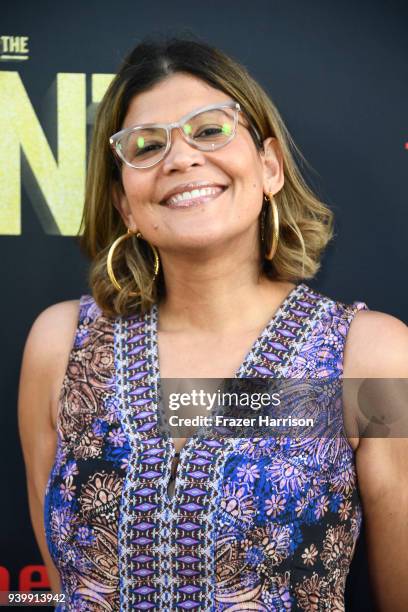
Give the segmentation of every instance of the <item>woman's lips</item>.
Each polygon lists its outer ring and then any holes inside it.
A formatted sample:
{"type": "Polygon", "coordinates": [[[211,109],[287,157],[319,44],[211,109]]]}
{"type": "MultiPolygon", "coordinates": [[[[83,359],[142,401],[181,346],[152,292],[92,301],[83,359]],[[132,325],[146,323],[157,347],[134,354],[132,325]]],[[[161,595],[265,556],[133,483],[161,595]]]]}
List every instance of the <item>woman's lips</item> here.
{"type": "Polygon", "coordinates": [[[226,191],[227,187],[226,187],[221,190],[218,193],[194,198],[166,204],[161,204],[167,208],[178,209],[183,209],[195,207],[218,198],[221,195],[226,191]]]}

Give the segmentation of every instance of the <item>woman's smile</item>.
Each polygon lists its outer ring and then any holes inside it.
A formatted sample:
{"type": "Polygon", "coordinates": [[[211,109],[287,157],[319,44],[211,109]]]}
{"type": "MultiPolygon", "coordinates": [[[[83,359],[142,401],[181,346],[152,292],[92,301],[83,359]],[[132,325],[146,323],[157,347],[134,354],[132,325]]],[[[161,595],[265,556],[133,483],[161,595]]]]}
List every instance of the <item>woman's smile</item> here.
{"type": "Polygon", "coordinates": [[[168,199],[165,203],[161,204],[167,208],[176,209],[185,209],[194,208],[212,201],[216,199],[224,193],[227,189],[227,187],[206,187],[208,188],[195,189],[191,192],[187,191],[177,194],[168,199]]]}

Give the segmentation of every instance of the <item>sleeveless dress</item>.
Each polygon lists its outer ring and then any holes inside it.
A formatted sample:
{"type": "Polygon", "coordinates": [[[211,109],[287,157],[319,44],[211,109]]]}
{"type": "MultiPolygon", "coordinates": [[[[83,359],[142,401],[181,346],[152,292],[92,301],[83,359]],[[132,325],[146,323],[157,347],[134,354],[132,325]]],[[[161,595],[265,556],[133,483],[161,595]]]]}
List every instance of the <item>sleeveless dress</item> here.
{"type": "MultiPolygon", "coordinates": [[[[173,495],[168,494],[175,447],[171,438],[160,435],[157,425],[159,370],[157,332],[158,309],[156,303],[147,314],[116,318],[104,316],[90,295],[83,295],[80,300],[78,325],[61,391],[57,421],[57,451],[45,491],[44,520],[48,549],[59,572],[65,601],[57,606],[58,611],[126,612],[132,610],[189,611],[343,611],[345,582],[361,526],[362,510],[358,493],[354,456],[343,427],[342,402],[336,402],[338,436],[302,441],[285,437],[255,438],[190,437],[181,451],[173,495]]],[[[325,296],[302,282],[293,288],[251,348],[235,377],[242,378],[286,377],[308,379],[342,379],[345,339],[352,319],[359,310],[369,310],[364,301],[345,304],[325,296]]]]}

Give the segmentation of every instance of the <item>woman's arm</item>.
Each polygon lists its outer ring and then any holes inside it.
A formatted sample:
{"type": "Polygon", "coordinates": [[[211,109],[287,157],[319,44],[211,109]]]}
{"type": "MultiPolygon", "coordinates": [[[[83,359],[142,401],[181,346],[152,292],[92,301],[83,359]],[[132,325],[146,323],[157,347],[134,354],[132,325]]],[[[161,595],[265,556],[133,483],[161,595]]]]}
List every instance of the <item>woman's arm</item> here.
{"type": "Polygon", "coordinates": [[[344,378],[359,378],[360,390],[357,418],[363,425],[366,432],[360,439],[356,454],[357,475],[366,528],[369,570],[379,612],[406,612],[408,608],[408,436],[407,428],[408,412],[408,326],[391,315],[373,311],[362,311],[356,315],[348,333],[344,364],[344,378]]]}
{"type": "Polygon", "coordinates": [[[59,573],[52,560],[47,547],[43,519],[45,488],[55,456],[57,436],[53,423],[52,413],[56,408],[60,388],[63,380],[76,327],[78,308],[78,301],[70,301],[57,304],[43,311],[34,322],[27,339],[24,351],[20,375],[18,406],[18,426],[25,465],[30,516],[36,540],[46,567],[51,587],[54,593],[61,593],[59,573]]]}

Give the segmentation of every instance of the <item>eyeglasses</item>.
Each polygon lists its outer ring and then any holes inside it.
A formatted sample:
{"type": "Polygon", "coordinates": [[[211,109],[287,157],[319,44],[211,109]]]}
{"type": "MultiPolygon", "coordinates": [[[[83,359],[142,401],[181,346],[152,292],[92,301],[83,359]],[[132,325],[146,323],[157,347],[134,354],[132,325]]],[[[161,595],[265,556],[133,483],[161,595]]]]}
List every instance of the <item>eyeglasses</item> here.
{"type": "MultiPolygon", "coordinates": [[[[239,103],[232,101],[227,103],[210,105],[196,110],[184,116],[177,122],[166,124],[156,124],[152,123],[130,127],[122,130],[110,137],[109,141],[113,151],[124,163],[133,168],[145,168],[154,166],[166,156],[171,147],[171,133],[174,128],[178,128],[187,142],[192,146],[202,151],[214,151],[226,145],[234,138],[238,122],[238,113],[242,112],[239,103]]],[[[252,127],[259,142],[260,138],[256,130],[252,127]]]]}

